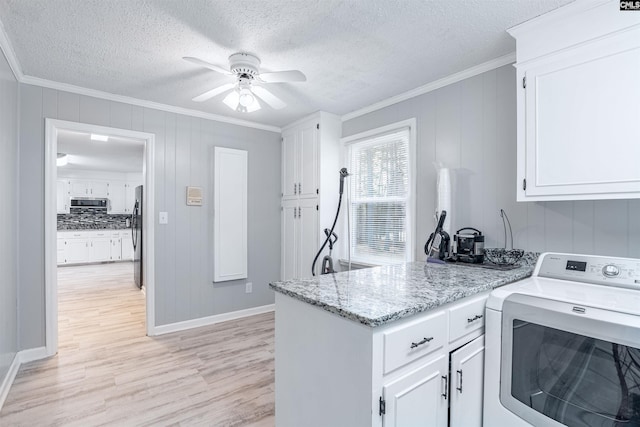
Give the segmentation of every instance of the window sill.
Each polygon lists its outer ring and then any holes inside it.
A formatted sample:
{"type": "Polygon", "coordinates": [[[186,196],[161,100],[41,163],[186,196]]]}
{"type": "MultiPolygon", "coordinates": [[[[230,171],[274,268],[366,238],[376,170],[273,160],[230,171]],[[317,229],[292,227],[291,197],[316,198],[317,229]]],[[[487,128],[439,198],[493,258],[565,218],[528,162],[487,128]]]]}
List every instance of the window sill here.
{"type": "MultiPolygon", "coordinates": [[[[379,266],[379,264],[374,264],[358,261],[351,260],[351,265],[352,269],[359,269],[370,268],[379,266]]],[[[341,267],[347,269],[349,266],[349,261],[344,259],[339,259],[339,263],[341,267]]]]}

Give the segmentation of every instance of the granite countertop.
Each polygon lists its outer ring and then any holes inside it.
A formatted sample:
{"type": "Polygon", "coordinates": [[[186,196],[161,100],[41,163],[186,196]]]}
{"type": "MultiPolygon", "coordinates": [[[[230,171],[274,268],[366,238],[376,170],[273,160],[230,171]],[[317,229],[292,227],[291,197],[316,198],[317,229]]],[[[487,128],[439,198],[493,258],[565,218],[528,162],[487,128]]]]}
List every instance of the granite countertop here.
{"type": "Polygon", "coordinates": [[[519,263],[519,267],[511,270],[494,270],[471,266],[463,263],[451,264],[427,263],[423,261],[377,267],[293,280],[269,283],[273,290],[368,326],[375,327],[428,310],[436,308],[442,305],[528,277],[532,274],[538,254],[534,253],[526,253],[519,263]]]}
{"type": "Polygon", "coordinates": [[[96,226],[98,225],[79,226],[75,226],[67,228],[63,227],[58,227],[56,231],[85,231],[108,230],[127,230],[132,227],[120,226],[113,224],[110,225],[104,225],[96,226]]]}

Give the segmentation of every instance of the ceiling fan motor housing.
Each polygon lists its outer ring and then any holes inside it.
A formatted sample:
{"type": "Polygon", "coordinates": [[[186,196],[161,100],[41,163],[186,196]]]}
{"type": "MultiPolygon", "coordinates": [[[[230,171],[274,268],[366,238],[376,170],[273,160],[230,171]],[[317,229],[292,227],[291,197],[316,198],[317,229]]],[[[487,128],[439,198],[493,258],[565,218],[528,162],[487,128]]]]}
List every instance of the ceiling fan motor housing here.
{"type": "Polygon", "coordinates": [[[256,56],[246,53],[237,53],[229,56],[230,70],[231,72],[242,77],[252,79],[256,77],[259,73],[260,60],[256,56]]]}

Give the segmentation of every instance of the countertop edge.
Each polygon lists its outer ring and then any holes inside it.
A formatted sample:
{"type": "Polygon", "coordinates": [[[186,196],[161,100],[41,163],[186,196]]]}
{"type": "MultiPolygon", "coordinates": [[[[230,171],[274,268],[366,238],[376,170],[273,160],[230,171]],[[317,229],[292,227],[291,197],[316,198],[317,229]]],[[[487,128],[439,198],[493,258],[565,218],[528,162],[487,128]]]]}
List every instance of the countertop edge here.
{"type": "Polygon", "coordinates": [[[275,291],[324,310],[335,314],[346,319],[351,320],[370,327],[377,327],[408,317],[430,310],[435,309],[446,304],[506,285],[530,277],[533,272],[533,265],[529,268],[508,278],[499,279],[475,286],[470,286],[460,293],[456,294],[452,297],[447,297],[436,300],[426,304],[417,304],[399,311],[377,318],[370,318],[348,311],[339,308],[283,288],[269,282],[269,287],[275,291]]]}

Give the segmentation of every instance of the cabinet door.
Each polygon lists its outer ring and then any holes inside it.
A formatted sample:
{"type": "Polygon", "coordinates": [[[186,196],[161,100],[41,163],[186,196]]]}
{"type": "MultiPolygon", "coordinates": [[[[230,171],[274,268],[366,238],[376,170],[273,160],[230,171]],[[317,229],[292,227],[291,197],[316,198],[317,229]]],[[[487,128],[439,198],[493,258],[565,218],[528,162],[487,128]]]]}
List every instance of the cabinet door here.
{"type": "MultiPolygon", "coordinates": [[[[305,200],[300,200],[297,216],[299,233],[296,252],[299,256],[297,270],[297,278],[312,277],[312,269],[313,260],[319,248],[318,243],[319,226],[318,221],[317,199],[307,199],[305,200]]],[[[316,264],[316,274],[320,274],[322,259],[319,258],[316,264]]]]}
{"type": "Polygon", "coordinates": [[[90,196],[89,192],[90,188],[90,184],[88,181],[72,179],[68,183],[70,196],[75,197],[86,197],[90,196]]]}
{"type": "Polygon", "coordinates": [[[134,254],[132,241],[131,232],[121,232],[121,260],[132,261],[133,259],[133,254],[134,254]]]}
{"type": "Polygon", "coordinates": [[[520,158],[524,158],[526,185],[522,182],[523,194],[536,200],[561,200],[640,197],[640,168],[637,163],[640,156],[640,101],[640,29],[629,34],[625,33],[574,48],[551,57],[544,57],[525,69],[526,85],[524,103],[526,148],[520,158]]]}
{"type": "Polygon", "coordinates": [[[65,264],[66,262],[66,253],[65,248],[66,250],[65,240],[63,239],[57,239],[57,263],[58,265],[65,264]]]}
{"type": "Polygon", "coordinates": [[[318,132],[316,122],[311,122],[306,124],[299,130],[298,135],[299,162],[298,193],[299,197],[316,197],[318,188],[318,132]]]}
{"type": "Polygon", "coordinates": [[[110,257],[110,259],[114,261],[121,260],[122,258],[122,248],[121,239],[119,238],[111,238],[110,257]]]}
{"type": "Polygon", "coordinates": [[[448,394],[448,355],[442,355],[431,362],[384,386],[383,391],[383,397],[386,403],[386,412],[383,419],[383,427],[391,427],[419,426],[428,427],[446,427],[448,419],[448,404],[447,400],[448,394]]]}
{"type": "Polygon", "coordinates": [[[90,261],[93,262],[111,261],[111,239],[107,238],[95,238],[91,239],[90,246],[90,261]]]}
{"type": "Polygon", "coordinates": [[[295,278],[297,273],[296,268],[298,257],[297,249],[298,223],[297,215],[298,209],[298,204],[294,201],[283,202],[281,214],[281,231],[282,235],[281,244],[281,280],[289,280],[295,278]]]}
{"type": "Polygon", "coordinates": [[[68,180],[57,180],[57,213],[62,214],[69,212],[69,199],[68,180]]]}
{"type": "Polygon", "coordinates": [[[124,213],[129,214],[133,213],[133,207],[135,203],[135,188],[140,184],[133,182],[127,182],[125,188],[125,204],[124,213]]]}
{"type": "Polygon", "coordinates": [[[108,182],[104,181],[92,181],[89,191],[89,196],[97,198],[108,198],[109,186],[108,182]]]}
{"type": "Polygon", "coordinates": [[[297,197],[298,191],[298,181],[297,174],[298,164],[296,144],[296,130],[289,130],[282,133],[282,194],[284,198],[292,198],[297,197]]]}
{"type": "Polygon", "coordinates": [[[66,263],[80,263],[89,262],[89,247],[90,243],[88,239],[67,239],[65,242],[66,263]]]}
{"type": "Polygon", "coordinates": [[[109,191],[108,195],[109,203],[109,208],[108,212],[111,214],[126,214],[125,192],[126,184],[123,182],[113,181],[109,183],[109,191]]]}
{"type": "Polygon", "coordinates": [[[450,422],[450,427],[482,427],[483,391],[484,353],[484,336],[481,336],[451,353],[451,374],[452,382],[450,388],[451,401],[450,422]]]}

